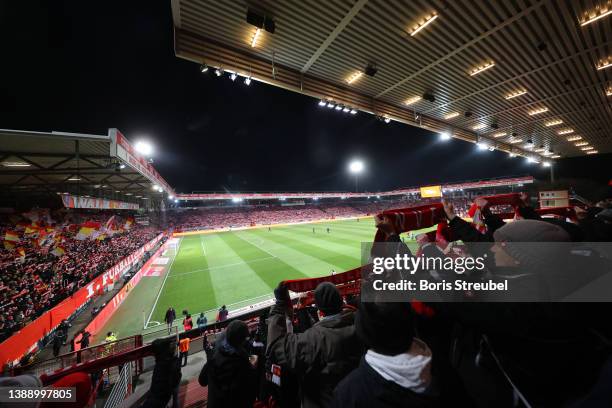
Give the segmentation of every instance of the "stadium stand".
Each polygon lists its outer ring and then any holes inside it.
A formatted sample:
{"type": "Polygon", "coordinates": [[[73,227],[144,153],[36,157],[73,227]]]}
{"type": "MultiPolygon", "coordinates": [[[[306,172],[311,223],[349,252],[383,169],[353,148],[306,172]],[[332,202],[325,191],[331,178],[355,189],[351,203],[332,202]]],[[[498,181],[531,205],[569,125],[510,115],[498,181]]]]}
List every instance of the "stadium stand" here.
{"type": "MultiPolygon", "coordinates": [[[[178,231],[188,231],[214,229],[235,228],[258,225],[268,225],[316,221],[328,219],[352,218],[369,215],[386,210],[414,205],[423,205],[434,200],[415,198],[403,198],[401,199],[372,202],[364,201],[354,201],[350,203],[344,203],[340,200],[327,204],[302,203],[290,206],[274,205],[244,205],[237,207],[229,207],[184,208],[169,211],[168,224],[178,231]]],[[[468,199],[459,195],[451,199],[461,213],[467,213],[468,199]]]]}
{"type": "MultiPolygon", "coordinates": [[[[80,350],[38,361],[31,354],[6,357],[0,385],[74,387],[78,397],[75,406],[136,407],[196,406],[273,407],[562,407],[587,408],[612,406],[612,331],[608,319],[612,303],[495,302],[468,289],[456,294],[461,302],[385,301],[361,302],[368,264],[355,269],[320,277],[280,281],[276,287],[272,307],[253,308],[230,319],[168,336],[165,329],[115,340],[114,333],[80,350]],[[176,343],[186,336],[193,340],[187,367],[181,368],[176,343]]],[[[551,163],[560,158],[610,152],[609,66],[610,1],[599,1],[471,2],[408,1],[399,13],[386,1],[327,2],[238,2],[223,4],[194,0],[171,0],[175,55],[224,80],[275,86],[305,95],[332,115],[370,115],[380,122],[415,126],[457,140],[477,144],[482,153],[495,151],[551,167],[551,187],[555,187],[551,163]]],[[[462,259],[481,243],[491,255],[483,273],[468,277],[476,281],[511,278],[541,284],[542,254],[532,250],[543,242],[572,244],[572,250],[549,260],[557,266],[566,260],[580,278],[610,266],[609,245],[612,240],[612,199],[541,208],[520,189],[534,179],[493,180],[439,187],[445,200],[420,198],[417,188],[380,192],[381,199],[364,200],[369,193],[228,193],[178,194],[116,128],[103,135],[1,130],[3,164],[0,197],[25,196],[29,202],[60,198],[70,213],[0,218],[3,246],[0,250],[0,328],[4,346],[33,327],[32,319],[68,301],[113,265],[125,273],[121,261],[146,248],[160,252],[163,232],[224,229],[375,215],[376,234],[371,241],[386,244],[387,256],[413,253],[401,236],[424,227],[434,229],[418,238],[416,254],[437,259],[462,259]],[[146,227],[130,220],[144,213],[159,216],[146,227]],[[223,200],[217,207],[189,208],[192,202],[223,200]],[[514,246],[525,240],[531,247],[514,246]],[[512,191],[494,190],[501,185],[512,191]]],[[[67,332],[69,321],[50,318],[43,331],[32,334],[34,341],[67,332]]],[[[112,300],[120,303],[137,282],[129,281],[112,300]]],[[[412,170],[433,173],[442,162],[412,170]]],[[[134,265],[140,274],[144,256],[134,265]]],[[[442,279],[427,269],[433,281],[442,279]]]]}
{"type": "MultiPolygon", "coordinates": [[[[333,380],[337,391],[324,398],[334,398],[333,406],[354,406],[356,398],[376,404],[378,392],[393,400],[401,401],[412,400],[414,406],[436,406],[461,405],[500,406],[517,397],[526,406],[534,406],[579,401],[577,406],[590,407],[586,401],[601,387],[600,369],[609,363],[610,350],[604,346],[611,330],[601,320],[584,318],[602,305],[584,306],[578,315],[562,307],[546,312],[547,316],[563,322],[523,337],[524,321],[512,322],[498,313],[539,313],[530,305],[501,304],[493,314],[471,307],[465,311],[456,303],[451,311],[443,304],[372,303],[367,310],[359,305],[359,318],[354,329],[360,342],[369,348],[356,371],[333,380]],[[416,383],[401,383],[403,388],[382,386],[379,378],[385,359],[398,359],[402,349],[415,360],[409,371],[401,371],[408,378],[422,376],[416,383]],[[568,361],[590,375],[568,381],[565,371],[568,361]],[[568,326],[574,334],[594,330],[599,334],[595,337],[568,336],[568,326]],[[586,351],[567,355],[554,344],[586,351]],[[490,365],[473,364],[480,358],[492,358],[490,365]],[[462,349],[448,352],[448,344],[457,344],[462,349]],[[516,364],[511,357],[517,358],[517,347],[524,356],[516,364]],[[399,332],[394,324],[402,324],[407,329],[399,332]],[[420,375],[431,370],[435,378],[420,375]],[[462,330],[448,331],[455,324],[462,330]],[[558,359],[559,351],[566,356],[558,359]]],[[[520,240],[533,233],[531,229],[549,225],[564,237],[564,223],[543,221],[542,216],[565,214],[562,218],[583,230],[583,239],[589,236],[595,223],[601,240],[612,241],[612,227],[601,215],[612,208],[612,201],[603,201],[579,214],[562,213],[557,209],[540,210],[529,206],[525,195],[509,194],[487,197],[474,203],[490,227],[484,232],[458,218],[452,205],[429,204],[424,207],[436,209],[436,218],[410,217],[416,207],[383,211],[383,215],[405,214],[399,232],[443,222],[463,241],[498,239],[494,231],[504,229],[503,223],[493,222],[497,217],[490,209],[499,206],[504,217],[514,217],[513,228],[525,221],[528,226],[511,239],[520,240]]],[[[87,350],[60,357],[64,368],[58,370],[48,362],[15,370],[14,374],[36,372],[44,385],[53,383],[64,377],[79,372],[94,375],[102,370],[107,379],[120,378],[114,367],[132,364],[139,375],[154,368],[154,375],[147,383],[150,393],[143,392],[130,406],[149,405],[148,399],[153,397],[169,403],[174,392],[164,385],[174,375],[166,368],[178,359],[173,346],[161,347],[176,340],[175,336],[149,344],[143,344],[142,340],[122,339],[124,345],[106,356],[111,344],[91,348],[102,353],[97,355],[87,350]]],[[[297,394],[294,387],[305,380],[300,375],[300,364],[290,363],[290,347],[283,352],[265,356],[257,349],[273,339],[275,344],[290,341],[277,332],[270,337],[266,310],[255,310],[239,319],[247,319],[251,340],[245,347],[245,356],[260,353],[259,369],[252,373],[262,386],[253,388],[251,383],[236,381],[233,390],[250,401],[247,406],[274,406],[272,402],[289,407],[297,394]]],[[[318,318],[312,310],[333,311],[330,305],[336,303],[329,291],[317,294],[322,281],[336,285],[344,309],[354,313],[351,305],[358,304],[360,273],[359,269],[321,278],[280,282],[274,314],[292,316],[295,341],[312,342],[326,334],[308,335],[318,318]],[[297,299],[290,301],[286,290],[301,294],[297,299]]],[[[190,337],[195,346],[189,353],[206,355],[208,364],[218,364],[227,349],[225,328],[234,318],[202,329],[194,329],[180,335],[190,337]]],[[[185,367],[186,382],[179,394],[182,401],[205,404],[212,398],[221,398],[218,393],[202,392],[196,381],[199,371],[185,367]]],[[[208,385],[215,380],[214,375],[203,369],[198,383],[208,385]]],[[[392,239],[383,223],[389,221],[378,221],[383,240],[392,239]]],[[[597,397],[609,402],[612,396],[605,392],[597,397]]],[[[314,393],[309,398],[323,398],[323,394],[314,393]]],[[[504,232],[505,240],[513,232],[504,232]]],[[[434,245],[443,245],[434,238],[434,245]]]]}
{"type": "Polygon", "coordinates": [[[0,251],[0,267],[3,272],[0,278],[0,341],[72,294],[101,273],[107,271],[120,260],[153,239],[160,231],[135,224],[132,215],[117,216],[109,212],[60,212],[52,213],[47,210],[35,209],[21,216],[15,215],[2,221],[0,229],[4,244],[0,251]]]}

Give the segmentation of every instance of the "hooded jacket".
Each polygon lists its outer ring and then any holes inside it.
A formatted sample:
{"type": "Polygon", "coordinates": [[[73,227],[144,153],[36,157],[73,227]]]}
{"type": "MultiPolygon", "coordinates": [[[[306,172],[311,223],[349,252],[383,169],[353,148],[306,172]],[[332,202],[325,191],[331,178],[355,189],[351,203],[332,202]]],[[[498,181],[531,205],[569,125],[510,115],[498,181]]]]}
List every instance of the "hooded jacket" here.
{"type": "Polygon", "coordinates": [[[350,310],[344,310],[339,314],[320,321],[302,334],[287,333],[285,314],[281,307],[274,306],[270,312],[268,338],[269,344],[267,354],[273,363],[277,364],[298,376],[301,389],[302,407],[327,407],[331,406],[333,390],[340,380],[357,366],[364,349],[356,335],[354,325],[354,312],[350,310]]]}
{"type": "Polygon", "coordinates": [[[236,348],[230,345],[225,338],[221,338],[210,360],[205,364],[199,376],[199,383],[203,386],[208,385],[208,408],[252,408],[255,397],[256,372],[249,363],[248,353],[242,348],[236,348]]]}

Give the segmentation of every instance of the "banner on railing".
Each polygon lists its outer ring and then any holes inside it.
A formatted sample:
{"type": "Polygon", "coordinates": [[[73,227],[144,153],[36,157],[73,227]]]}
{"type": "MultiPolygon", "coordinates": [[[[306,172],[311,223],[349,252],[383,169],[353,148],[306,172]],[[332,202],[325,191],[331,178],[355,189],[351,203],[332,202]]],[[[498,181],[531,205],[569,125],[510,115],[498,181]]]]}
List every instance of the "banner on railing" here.
{"type": "Polygon", "coordinates": [[[68,194],[61,194],[61,196],[64,207],[76,209],[115,209],[138,210],[139,204],[101,198],[79,196],[68,194]]]}
{"type": "Polygon", "coordinates": [[[146,244],[123,259],[107,271],[98,276],[87,285],[76,292],[70,297],[66,299],[17,332],[0,344],[0,365],[16,361],[26,354],[36,350],[38,342],[60,324],[62,320],[66,319],[96,294],[104,291],[106,287],[112,284],[130,267],[141,259],[146,251],[152,250],[165,234],[161,233],[146,244]]]}

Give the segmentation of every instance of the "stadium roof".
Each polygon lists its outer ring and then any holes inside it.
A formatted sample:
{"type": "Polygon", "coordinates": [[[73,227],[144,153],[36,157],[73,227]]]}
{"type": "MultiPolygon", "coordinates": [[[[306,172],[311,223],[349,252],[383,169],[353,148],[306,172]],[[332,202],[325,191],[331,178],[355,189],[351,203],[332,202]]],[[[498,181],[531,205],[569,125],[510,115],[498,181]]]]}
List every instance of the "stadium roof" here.
{"type": "MultiPolygon", "coordinates": [[[[274,199],[308,199],[331,198],[370,198],[371,196],[382,197],[400,196],[404,195],[421,193],[421,187],[409,187],[389,191],[377,192],[288,192],[264,193],[206,193],[178,194],[177,198],[181,200],[230,200],[257,199],[261,200],[274,199]]],[[[503,178],[455,183],[446,184],[439,186],[442,192],[450,192],[460,190],[466,190],[484,188],[499,187],[520,186],[534,182],[533,176],[520,176],[522,177],[503,178]]],[[[432,186],[421,186],[424,188],[432,186]]]]}
{"type": "Polygon", "coordinates": [[[199,0],[172,0],[176,55],[183,58],[341,105],[438,132],[451,132],[454,137],[473,142],[481,141],[500,150],[527,156],[541,155],[553,158],[612,152],[612,82],[612,16],[605,13],[612,9],[612,1],[494,1],[478,2],[417,0],[399,3],[379,0],[280,2],[269,0],[218,2],[199,0]],[[247,8],[256,13],[253,20],[261,29],[247,22],[247,8]],[[373,77],[364,72],[368,64],[378,69],[373,77]],[[534,141],[531,147],[525,146],[528,140],[534,141]]]}
{"type": "Polygon", "coordinates": [[[174,195],[174,191],[149,163],[132,148],[128,140],[117,129],[110,129],[108,135],[96,135],[60,132],[40,132],[0,129],[0,185],[4,194],[13,195],[19,193],[69,193],[84,196],[91,196],[144,204],[142,200],[153,199],[161,199],[165,194],[174,195]],[[153,185],[159,186],[164,192],[153,190],[153,185]]]}

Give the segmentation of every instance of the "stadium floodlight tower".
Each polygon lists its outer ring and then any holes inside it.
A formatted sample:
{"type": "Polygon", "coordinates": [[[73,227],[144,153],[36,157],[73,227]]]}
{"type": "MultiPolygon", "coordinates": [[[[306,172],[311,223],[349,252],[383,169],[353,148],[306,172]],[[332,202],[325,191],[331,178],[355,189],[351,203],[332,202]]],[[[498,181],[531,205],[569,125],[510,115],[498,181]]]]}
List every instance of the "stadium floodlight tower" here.
{"type": "Polygon", "coordinates": [[[355,175],[355,192],[358,192],[359,188],[358,187],[359,174],[362,173],[365,167],[364,162],[358,159],[354,159],[356,160],[352,160],[349,164],[349,172],[355,175]]]}

